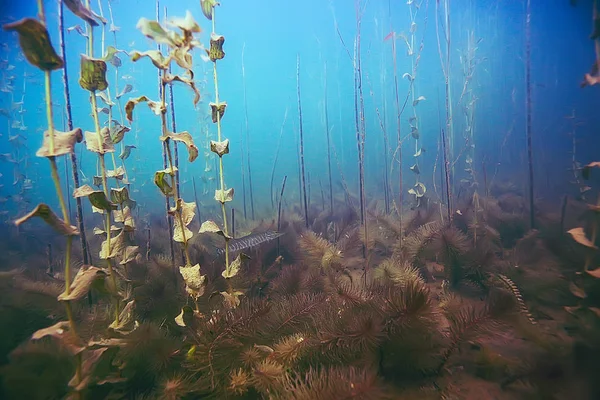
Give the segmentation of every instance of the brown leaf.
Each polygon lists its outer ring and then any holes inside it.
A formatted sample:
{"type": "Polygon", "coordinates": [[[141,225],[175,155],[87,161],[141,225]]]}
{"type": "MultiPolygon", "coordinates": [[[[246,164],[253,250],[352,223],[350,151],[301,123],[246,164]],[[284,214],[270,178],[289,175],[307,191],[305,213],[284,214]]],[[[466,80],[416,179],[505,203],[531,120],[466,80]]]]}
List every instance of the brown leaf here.
{"type": "Polygon", "coordinates": [[[219,142],[211,140],[210,143],[210,150],[215,153],[220,157],[224,155],[229,153],[229,139],[226,139],[226,140],[219,142]]]}
{"type": "Polygon", "coordinates": [[[162,106],[160,102],[156,102],[151,100],[145,96],[141,96],[134,99],[129,100],[126,104],[125,109],[127,118],[129,122],[133,122],[133,118],[132,114],[135,106],[142,102],[146,102],[150,108],[156,115],[160,115],[161,113],[166,112],[166,109],[162,106]]]}
{"type": "Polygon", "coordinates": [[[220,102],[218,107],[216,103],[210,102],[212,122],[217,124],[218,120],[222,120],[227,106],[227,102],[220,102]],[[218,111],[218,116],[217,114],[218,111]]]}
{"type": "Polygon", "coordinates": [[[573,238],[576,241],[580,244],[586,247],[593,249],[597,249],[597,248],[587,237],[583,228],[581,227],[577,227],[567,231],[573,238]]]}
{"type": "Polygon", "coordinates": [[[90,11],[90,10],[83,5],[80,0],[63,0],[63,2],[71,12],[88,23],[93,26],[97,26],[99,25],[94,18],[94,15],[90,11]]]}
{"type": "Polygon", "coordinates": [[[55,51],[51,43],[50,37],[46,28],[40,21],[32,18],[25,18],[15,22],[4,25],[3,29],[9,31],[16,31],[19,35],[19,42],[22,50],[27,60],[33,65],[45,71],[55,70],[63,67],[63,61],[55,51]]]}
{"type": "Polygon", "coordinates": [[[165,58],[160,51],[156,50],[149,50],[144,52],[134,51],[131,52],[131,59],[134,63],[143,58],[148,57],[156,68],[163,70],[168,70],[171,59],[170,56],[165,58]]]}
{"type": "Polygon", "coordinates": [[[166,141],[168,138],[177,142],[181,142],[185,144],[189,154],[189,161],[192,162],[198,157],[199,153],[198,147],[194,143],[193,139],[190,133],[185,131],[178,133],[168,132],[167,136],[161,136],[160,139],[162,141],[166,141]]]}
{"type": "Polygon", "coordinates": [[[75,355],[81,353],[85,348],[83,344],[79,343],[79,339],[70,333],[69,325],[69,321],[61,321],[49,327],[41,329],[32,334],[31,340],[39,340],[45,337],[49,336],[53,338],[63,345],[68,350],[71,355],[75,355]]]}
{"type": "Polygon", "coordinates": [[[81,128],[77,128],[69,132],[65,132],[54,130],[54,148],[52,151],[50,144],[50,135],[48,129],[44,133],[44,137],[42,147],[40,147],[36,153],[36,157],[55,157],[73,153],[75,144],[81,142],[83,138],[81,128]]]}
{"type": "Polygon", "coordinates": [[[69,381],[68,385],[73,388],[76,392],[80,392],[87,388],[92,381],[94,374],[94,370],[101,357],[108,348],[106,347],[101,347],[93,350],[89,350],[85,352],[82,360],[81,369],[81,376],[78,374],[74,375],[73,378],[69,381]]]}
{"type": "Polygon", "coordinates": [[[86,146],[88,150],[96,153],[101,154],[111,153],[115,151],[113,143],[110,136],[109,128],[105,127],[100,130],[100,140],[98,133],[94,132],[86,131],[85,134],[86,146]]]}
{"type": "Polygon", "coordinates": [[[582,177],[587,180],[590,179],[591,169],[597,167],[595,168],[600,168],[600,162],[596,161],[597,162],[592,162],[586,165],[582,168],[582,177]]]}
{"type": "Polygon", "coordinates": [[[101,250],[99,254],[101,259],[111,259],[116,257],[120,255],[124,249],[126,245],[125,239],[126,239],[123,229],[117,236],[111,237],[110,242],[110,254],[108,249],[109,243],[107,240],[104,240],[101,245],[101,250]]]}
{"type": "Polygon", "coordinates": [[[595,278],[596,278],[600,279],[600,268],[598,268],[594,270],[588,270],[586,271],[587,273],[595,278]]]}
{"type": "Polygon", "coordinates": [[[569,288],[572,294],[577,297],[583,299],[587,297],[587,295],[584,290],[585,289],[580,288],[577,286],[572,282],[569,284],[569,288]]]}
{"type": "Polygon", "coordinates": [[[181,82],[187,85],[194,91],[195,95],[193,102],[194,105],[196,105],[200,99],[200,93],[197,88],[193,79],[189,79],[181,76],[179,75],[174,75],[168,74],[163,78],[165,82],[165,83],[172,84],[173,81],[176,81],[181,82]]]}
{"type": "Polygon", "coordinates": [[[71,291],[68,295],[65,291],[57,297],[59,301],[73,301],[78,300],[87,295],[92,285],[98,280],[102,280],[107,276],[106,272],[96,267],[90,266],[83,266],[78,272],[71,286],[71,291]]]}
{"type": "Polygon", "coordinates": [[[79,235],[78,229],[74,226],[68,225],[53,212],[48,205],[41,203],[36,206],[31,212],[20,218],[14,221],[15,225],[18,226],[27,221],[35,217],[40,217],[57,232],[66,236],[75,236],[79,235]]]}

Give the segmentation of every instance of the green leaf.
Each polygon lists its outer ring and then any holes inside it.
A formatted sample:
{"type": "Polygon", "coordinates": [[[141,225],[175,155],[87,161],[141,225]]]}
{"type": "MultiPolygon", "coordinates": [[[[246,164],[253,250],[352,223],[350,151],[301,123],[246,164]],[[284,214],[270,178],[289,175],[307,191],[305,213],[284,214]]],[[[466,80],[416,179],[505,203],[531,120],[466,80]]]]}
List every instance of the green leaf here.
{"type": "Polygon", "coordinates": [[[128,188],[125,186],[121,188],[111,188],[111,201],[117,204],[122,204],[127,202],[130,201],[128,188]]]}
{"type": "Polygon", "coordinates": [[[198,147],[194,143],[193,139],[190,133],[185,131],[178,133],[168,132],[167,136],[161,136],[159,140],[164,141],[170,139],[175,141],[184,143],[188,151],[189,157],[189,161],[192,162],[198,157],[199,153],[198,147]]]}
{"type": "Polygon", "coordinates": [[[171,47],[175,47],[179,46],[182,42],[181,37],[177,34],[164,28],[156,21],[152,21],[145,18],[141,18],[137,23],[136,28],[141,31],[142,34],[156,42],[158,44],[166,44],[171,47]]]}
{"type": "Polygon", "coordinates": [[[176,166],[172,170],[169,168],[155,172],[154,181],[155,184],[161,191],[165,196],[171,196],[175,193],[173,189],[167,181],[167,176],[173,176],[177,170],[176,166]]]}
{"type": "Polygon", "coordinates": [[[201,0],[200,2],[202,11],[204,15],[208,20],[212,20],[213,14],[213,8],[220,4],[215,0],[201,0]]]}
{"type": "Polygon", "coordinates": [[[74,190],[73,195],[74,198],[84,197],[88,197],[91,204],[98,209],[105,210],[109,211],[117,209],[117,205],[110,202],[107,198],[104,192],[100,190],[95,190],[88,185],[84,185],[74,190]]]}
{"type": "Polygon", "coordinates": [[[51,43],[50,37],[46,28],[40,21],[30,18],[25,18],[15,22],[4,25],[3,29],[9,31],[17,31],[21,48],[27,60],[33,65],[44,71],[49,71],[58,69],[63,67],[63,61],[55,51],[51,43]]]}
{"type": "Polygon", "coordinates": [[[110,129],[110,134],[111,140],[113,144],[117,144],[121,142],[124,138],[125,134],[130,131],[130,128],[119,124],[114,124],[110,129]]]}
{"type": "Polygon", "coordinates": [[[94,59],[82,54],[81,56],[80,69],[80,75],[79,84],[84,89],[92,92],[105,90],[108,86],[106,79],[106,72],[107,68],[105,60],[99,59],[94,59]]]}
{"type": "Polygon", "coordinates": [[[60,234],[67,236],[74,236],[79,235],[78,229],[74,226],[67,224],[52,211],[48,205],[41,203],[36,206],[33,210],[24,216],[14,221],[15,225],[19,227],[22,223],[26,222],[35,217],[39,217],[57,232],[60,234]]]}

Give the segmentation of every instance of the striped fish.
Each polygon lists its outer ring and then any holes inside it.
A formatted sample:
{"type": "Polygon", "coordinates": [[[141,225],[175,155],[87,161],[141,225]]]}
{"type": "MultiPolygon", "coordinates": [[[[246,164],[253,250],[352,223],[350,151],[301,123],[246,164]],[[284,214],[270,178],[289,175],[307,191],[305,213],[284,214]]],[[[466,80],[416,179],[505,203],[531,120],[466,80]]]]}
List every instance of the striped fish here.
{"type": "MultiPolygon", "coordinates": [[[[230,254],[235,253],[251,248],[255,247],[278,238],[284,234],[276,231],[265,231],[267,232],[255,233],[239,238],[229,240],[229,248],[230,254]]],[[[226,249],[222,248],[217,248],[217,255],[219,256],[224,255],[226,249]]]]}

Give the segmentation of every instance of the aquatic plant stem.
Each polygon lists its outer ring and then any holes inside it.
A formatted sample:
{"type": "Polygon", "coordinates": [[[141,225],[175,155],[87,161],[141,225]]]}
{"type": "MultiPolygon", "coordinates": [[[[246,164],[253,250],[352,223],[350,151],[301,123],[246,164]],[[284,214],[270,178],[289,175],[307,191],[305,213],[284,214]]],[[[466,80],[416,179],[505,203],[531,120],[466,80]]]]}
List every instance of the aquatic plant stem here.
{"type": "MultiPolygon", "coordinates": [[[[63,61],[63,79],[65,102],[67,117],[67,125],[69,130],[73,130],[73,124],[72,111],[70,97],[70,89],[68,79],[68,72],[66,54],[66,49],[64,37],[64,1],[60,0],[60,3],[58,9],[60,46],[61,50],[61,54],[63,61]]],[[[92,262],[90,261],[84,222],[82,200],[79,196],[76,199],[77,218],[77,222],[80,233],[80,242],[82,250],[84,264],[88,265],[92,262]]],[[[80,187],[76,153],[74,151],[70,156],[72,167],[72,177],[75,188],[80,187]]]]}
{"type": "MultiPolygon", "coordinates": [[[[51,70],[44,71],[45,79],[45,100],[49,140],[50,154],[54,154],[55,148],[54,138],[55,132],[53,118],[53,106],[51,92],[51,70]]],[[[55,156],[49,157],[52,178],[55,188],[65,224],[70,226],[70,220],[62,190],[55,156]]],[[[65,261],[65,266],[64,270],[65,278],[65,292],[68,296],[71,292],[71,265],[72,235],[66,236],[65,261]]],[[[78,338],[78,334],[72,311],[71,303],[67,299],[64,303],[70,330],[70,332],[74,338],[78,338]]],[[[76,356],[76,384],[81,383],[82,369],[82,364],[81,353],[76,356]]],[[[46,22],[43,1],[38,0],[38,10],[40,21],[46,26],[46,22]]],[[[81,399],[81,393],[77,391],[77,398],[81,399]]]]}
{"type": "MultiPolygon", "coordinates": [[[[223,221],[223,231],[225,234],[225,266],[226,276],[230,275],[231,266],[229,260],[230,256],[229,251],[229,234],[227,213],[224,201],[220,201],[223,221]]],[[[217,60],[213,60],[213,78],[215,90],[215,102],[217,107],[219,107],[220,103],[218,83],[217,60]]],[[[221,154],[219,157],[219,172],[220,190],[223,195],[225,192],[224,167],[222,156],[221,154]]],[[[217,139],[220,143],[222,140],[221,117],[220,112],[216,111],[217,123],[217,139]]],[[[212,34],[216,35],[215,27],[216,25],[216,11],[213,6],[212,25],[212,34]]],[[[232,290],[228,282],[228,291],[232,290]]]]}
{"type": "Polygon", "coordinates": [[[248,178],[250,201],[251,210],[251,214],[253,221],[255,218],[255,213],[253,193],[252,176],[251,172],[250,151],[249,147],[250,141],[247,104],[246,83],[246,79],[244,62],[244,58],[245,42],[242,49],[242,61],[241,63],[242,71],[243,91],[244,105],[245,131],[246,135],[246,150],[247,154],[246,158],[248,173],[248,178]]]}
{"type": "MultiPolygon", "coordinates": [[[[94,91],[90,91],[90,100],[98,145],[99,152],[98,157],[100,164],[100,168],[103,190],[107,199],[111,199],[108,187],[105,159],[104,141],[102,135],[99,119],[97,104],[97,99],[94,91]]],[[[106,250],[106,259],[110,276],[110,280],[113,290],[117,291],[117,283],[110,256],[112,252],[111,245],[111,220],[112,212],[109,210],[105,210],[105,220],[104,222],[107,239],[106,240],[107,245],[106,250]]],[[[94,34],[92,25],[88,22],[88,56],[93,59],[94,53],[93,49],[94,34]]],[[[120,308],[118,298],[115,301],[115,323],[119,323],[120,308]]],[[[90,0],[86,0],[86,6],[91,13],[90,0]]]]}
{"type": "Polygon", "coordinates": [[[301,101],[300,84],[300,57],[301,56],[297,55],[297,98],[298,102],[299,124],[299,150],[301,173],[302,194],[304,211],[305,222],[305,226],[307,229],[309,228],[307,195],[306,188],[305,168],[304,151],[304,138],[303,134],[302,113],[301,101]]]}
{"type": "Polygon", "coordinates": [[[531,98],[532,94],[531,85],[531,0],[527,0],[526,21],[526,44],[525,48],[526,56],[526,131],[527,147],[528,167],[529,189],[530,223],[530,228],[535,230],[535,215],[534,192],[534,174],[533,165],[532,142],[532,109],[531,98]]]}
{"type": "MultiPolygon", "coordinates": [[[[278,201],[278,208],[277,227],[277,231],[280,232],[281,228],[281,209],[283,198],[285,187],[285,186],[287,179],[287,175],[285,175],[283,180],[279,198],[278,201]]],[[[280,239],[278,236],[277,241],[277,253],[279,257],[280,255],[280,239]]]]}
{"type": "Polygon", "coordinates": [[[324,68],[324,112],[326,133],[327,147],[328,178],[329,182],[329,192],[330,210],[333,214],[333,187],[332,182],[331,159],[331,145],[329,125],[328,109],[327,86],[327,64],[325,61],[324,68]]]}

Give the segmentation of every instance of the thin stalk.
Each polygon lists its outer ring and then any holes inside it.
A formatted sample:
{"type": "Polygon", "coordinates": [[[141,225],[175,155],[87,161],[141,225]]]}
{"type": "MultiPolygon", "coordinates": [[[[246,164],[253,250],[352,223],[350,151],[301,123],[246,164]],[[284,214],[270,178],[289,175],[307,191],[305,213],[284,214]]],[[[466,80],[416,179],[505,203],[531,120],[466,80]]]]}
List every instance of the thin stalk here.
{"type": "Polygon", "coordinates": [[[441,134],[442,143],[444,159],[445,182],[446,184],[446,197],[447,205],[448,221],[452,221],[452,213],[453,215],[452,209],[451,192],[450,169],[450,165],[446,137],[444,129],[442,129],[441,134]]]}
{"type": "Polygon", "coordinates": [[[401,112],[399,98],[398,76],[397,71],[397,61],[396,40],[397,40],[395,32],[392,39],[392,55],[393,61],[394,83],[394,102],[396,110],[397,150],[398,163],[399,165],[398,169],[399,179],[398,177],[399,184],[399,188],[397,210],[399,218],[399,223],[401,231],[401,238],[403,235],[403,200],[404,196],[403,189],[403,177],[402,154],[401,118],[401,112]]]}
{"type": "Polygon", "coordinates": [[[245,42],[242,49],[242,73],[243,87],[244,109],[245,121],[246,141],[246,145],[247,155],[246,159],[248,171],[248,176],[249,190],[251,210],[251,214],[253,221],[255,218],[255,214],[253,194],[252,176],[251,172],[250,151],[249,149],[250,145],[250,139],[248,119],[247,101],[246,88],[245,69],[244,64],[244,58],[245,42]]]}
{"type": "MultiPolygon", "coordinates": [[[[54,154],[55,148],[54,138],[55,132],[53,117],[53,106],[51,92],[51,71],[44,71],[45,81],[45,98],[48,129],[50,154],[54,154]]],[[[52,180],[54,184],[64,221],[66,225],[70,226],[70,219],[61,186],[55,156],[48,157],[50,163],[52,180]]],[[[66,236],[65,263],[64,271],[65,277],[65,292],[67,296],[71,293],[71,265],[72,235],[66,236]]],[[[78,337],[76,325],[74,320],[70,301],[65,301],[65,308],[71,333],[76,338],[78,337]]],[[[81,377],[82,365],[80,356],[76,356],[76,383],[81,382],[81,377]]],[[[38,11],[41,22],[46,25],[45,13],[44,9],[43,0],[38,0],[38,11]]],[[[78,392],[76,397],[81,398],[81,394],[78,392]]]]}
{"type": "MultiPolygon", "coordinates": [[[[277,228],[278,233],[281,229],[281,207],[283,199],[284,192],[287,179],[287,175],[285,175],[283,180],[279,198],[278,203],[278,209],[277,228]]],[[[280,254],[280,240],[278,237],[277,242],[277,249],[278,257],[280,254]]]]}
{"type": "Polygon", "coordinates": [[[328,176],[329,184],[329,192],[330,210],[333,214],[333,187],[332,182],[331,159],[331,145],[329,125],[328,109],[327,86],[327,64],[325,61],[324,70],[324,103],[325,125],[326,130],[327,150],[328,176]]]}
{"type": "Polygon", "coordinates": [[[304,213],[305,221],[305,225],[307,229],[309,228],[307,195],[306,190],[305,166],[304,153],[304,139],[303,135],[302,114],[301,100],[300,85],[300,57],[298,54],[297,59],[297,92],[298,102],[299,124],[299,151],[301,171],[301,178],[302,190],[304,213]]]}
{"type": "MultiPolygon", "coordinates": [[[[73,124],[72,111],[70,97],[70,89],[68,79],[68,74],[66,54],[66,49],[64,37],[64,1],[61,0],[58,8],[59,30],[59,39],[63,64],[63,81],[65,101],[67,117],[67,122],[68,130],[73,130],[73,124]]],[[[91,261],[88,256],[88,252],[83,213],[82,200],[79,196],[76,200],[77,218],[77,223],[80,234],[80,242],[82,250],[84,264],[89,265],[91,261]]],[[[76,188],[80,187],[76,153],[72,152],[70,155],[72,177],[75,189],[76,188]]]]}
{"type": "MultiPolygon", "coordinates": [[[[229,260],[230,256],[229,251],[229,234],[227,213],[226,211],[225,202],[220,202],[223,220],[223,228],[225,235],[225,262],[226,274],[230,276],[230,268],[231,268],[229,260]]],[[[218,82],[217,62],[216,59],[213,63],[213,78],[215,90],[215,102],[218,108],[220,104],[218,82]]],[[[225,193],[224,166],[222,156],[219,156],[219,180],[221,193],[225,193]]],[[[220,113],[217,112],[217,139],[220,143],[222,140],[222,130],[220,113]]],[[[216,11],[213,6],[212,33],[215,34],[216,16],[215,18],[216,11]]]]}
{"type": "Polygon", "coordinates": [[[286,109],[284,115],[284,119],[280,131],[280,133],[275,154],[275,157],[271,173],[270,186],[270,194],[272,206],[273,208],[275,199],[273,190],[274,184],[274,177],[280,149],[281,146],[284,129],[285,124],[287,119],[288,112],[288,108],[286,105],[286,109]]]}
{"type": "Polygon", "coordinates": [[[527,147],[528,167],[529,189],[530,222],[531,229],[535,229],[535,216],[534,193],[534,176],[533,163],[532,140],[532,105],[531,98],[532,94],[531,85],[531,0],[527,0],[526,33],[526,115],[526,127],[527,147]]]}

